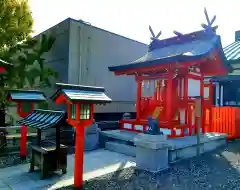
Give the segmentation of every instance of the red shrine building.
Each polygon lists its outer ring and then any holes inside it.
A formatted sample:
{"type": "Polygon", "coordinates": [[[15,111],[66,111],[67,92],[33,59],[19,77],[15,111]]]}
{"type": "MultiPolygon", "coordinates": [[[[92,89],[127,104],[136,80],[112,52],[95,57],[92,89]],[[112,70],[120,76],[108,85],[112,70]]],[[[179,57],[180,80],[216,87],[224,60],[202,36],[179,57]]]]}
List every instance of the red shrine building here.
{"type": "MultiPolygon", "coordinates": [[[[215,17],[210,21],[205,9],[205,13],[207,20],[207,24],[202,25],[204,30],[186,34],[182,34],[178,32],[174,31],[175,37],[161,40],[157,39],[160,35],[161,31],[156,38],[150,27],[150,30],[153,36],[147,53],[142,57],[137,60],[125,65],[108,67],[110,71],[114,72],[115,75],[131,75],[135,77],[137,87],[136,110],[136,119],[132,120],[121,120],[121,129],[124,130],[141,132],[148,129],[148,117],[158,118],[160,129],[170,137],[179,137],[188,135],[192,135],[196,132],[195,103],[196,97],[202,97],[202,105],[204,110],[212,105],[212,84],[204,84],[204,77],[208,76],[225,75],[232,69],[227,63],[223,50],[220,36],[216,34],[216,27],[212,27],[215,17]]],[[[203,112],[201,126],[202,132],[206,132],[205,117],[205,112],[203,112]]]]}

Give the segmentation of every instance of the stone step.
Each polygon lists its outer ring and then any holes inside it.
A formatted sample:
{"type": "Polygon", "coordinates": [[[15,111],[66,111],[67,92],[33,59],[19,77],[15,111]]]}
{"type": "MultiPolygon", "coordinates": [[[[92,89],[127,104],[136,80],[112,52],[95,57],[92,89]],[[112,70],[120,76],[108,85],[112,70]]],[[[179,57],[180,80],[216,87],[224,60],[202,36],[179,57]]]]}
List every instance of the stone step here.
{"type": "Polygon", "coordinates": [[[101,136],[105,136],[103,137],[110,139],[114,139],[122,141],[133,142],[134,137],[139,133],[135,132],[130,132],[122,130],[111,130],[109,131],[102,131],[100,132],[101,136]]]}
{"type": "Polygon", "coordinates": [[[135,157],[136,155],[136,151],[134,146],[128,145],[123,143],[111,141],[107,141],[109,142],[106,142],[105,147],[105,149],[116,152],[130,156],[131,156],[135,157]]]}
{"type": "MultiPolygon", "coordinates": [[[[100,134],[104,136],[103,142],[104,141],[102,148],[105,148],[109,150],[128,155],[135,157],[136,155],[136,150],[134,145],[133,140],[138,133],[131,132],[125,131],[116,130],[112,131],[105,131],[100,134]]],[[[167,144],[169,145],[168,154],[169,163],[174,163],[184,159],[187,159],[196,156],[197,150],[197,142],[195,136],[188,136],[183,138],[179,138],[167,139],[167,144]]],[[[200,153],[208,152],[216,149],[217,148],[226,144],[226,134],[210,133],[206,133],[205,135],[201,135],[200,140],[200,153]]]]}

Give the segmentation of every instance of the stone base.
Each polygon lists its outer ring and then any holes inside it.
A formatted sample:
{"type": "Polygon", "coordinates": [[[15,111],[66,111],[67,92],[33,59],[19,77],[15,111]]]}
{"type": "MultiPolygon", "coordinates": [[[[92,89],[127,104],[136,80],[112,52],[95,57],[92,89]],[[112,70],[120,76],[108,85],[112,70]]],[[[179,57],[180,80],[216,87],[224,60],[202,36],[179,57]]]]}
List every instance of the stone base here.
{"type": "Polygon", "coordinates": [[[155,150],[153,149],[149,149],[140,147],[136,147],[136,166],[139,170],[140,169],[155,173],[168,169],[168,150],[167,148],[155,150]]]}
{"type": "MultiPolygon", "coordinates": [[[[156,135],[143,134],[134,132],[119,130],[113,130],[111,131],[102,131],[101,134],[104,144],[107,142],[111,142],[112,146],[104,146],[106,149],[128,155],[135,156],[137,155],[137,148],[134,148],[139,146],[143,148],[157,149],[162,147],[162,143],[166,145],[164,146],[168,146],[168,151],[169,163],[173,163],[181,160],[197,156],[197,140],[196,136],[188,136],[181,138],[171,138],[167,139],[166,136],[156,135]],[[128,148],[124,148],[127,144],[128,148]],[[114,147],[113,145],[114,142],[114,147]]],[[[211,151],[219,147],[226,145],[227,141],[226,140],[227,135],[218,133],[207,133],[200,136],[200,153],[211,151]]]]}
{"type": "MultiPolygon", "coordinates": [[[[195,137],[193,140],[193,137],[185,137],[185,139],[186,143],[177,143],[177,140],[171,140],[171,142],[175,141],[174,142],[173,144],[169,143],[170,145],[168,154],[169,158],[169,163],[174,163],[181,160],[194,157],[197,156],[197,149],[198,147],[195,141],[195,137]]],[[[218,148],[219,147],[226,145],[227,141],[226,140],[226,135],[224,134],[218,134],[220,135],[214,134],[215,135],[208,134],[204,134],[206,135],[202,135],[200,139],[200,154],[202,154],[206,152],[212,151],[218,148]]]]}
{"type": "Polygon", "coordinates": [[[158,172],[162,171],[168,168],[168,147],[166,144],[166,140],[167,140],[166,136],[162,135],[161,135],[160,135],[138,134],[134,139],[134,140],[136,147],[136,164],[137,168],[151,172],[155,173],[158,172]]]}

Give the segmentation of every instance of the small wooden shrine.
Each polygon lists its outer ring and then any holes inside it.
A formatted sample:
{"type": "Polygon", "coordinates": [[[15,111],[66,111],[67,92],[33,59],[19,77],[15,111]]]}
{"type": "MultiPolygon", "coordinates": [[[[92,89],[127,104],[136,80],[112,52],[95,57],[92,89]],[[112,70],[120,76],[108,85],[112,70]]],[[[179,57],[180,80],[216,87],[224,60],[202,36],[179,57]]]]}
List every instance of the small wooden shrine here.
{"type": "Polygon", "coordinates": [[[76,128],[75,152],[74,180],[74,184],[76,188],[82,189],[83,181],[83,165],[84,143],[84,129],[92,124],[94,120],[94,104],[103,104],[111,102],[110,98],[106,96],[104,88],[100,87],[94,87],[88,86],[76,85],[57,83],[56,85],[57,89],[56,93],[51,98],[58,104],[67,104],[68,108],[68,117],[67,122],[71,125],[76,128]]]}
{"type": "Polygon", "coordinates": [[[17,114],[21,117],[23,118],[29,115],[34,109],[34,104],[46,101],[46,97],[44,93],[42,91],[34,90],[9,90],[8,95],[8,100],[17,103],[17,114]]]}
{"type": "Polygon", "coordinates": [[[27,116],[27,117],[17,122],[22,125],[33,128],[37,130],[37,140],[36,144],[31,145],[32,150],[31,153],[31,157],[30,172],[33,172],[35,166],[39,168],[41,173],[41,179],[43,179],[51,172],[58,170],[62,170],[63,175],[67,172],[67,147],[60,144],[60,127],[66,125],[66,113],[62,111],[41,110],[37,109],[27,116]],[[48,139],[42,139],[42,132],[47,130],[51,128],[56,128],[56,140],[55,142],[48,139]]]}
{"type": "MultiPolygon", "coordinates": [[[[32,90],[9,90],[8,95],[8,99],[9,101],[17,103],[17,114],[22,118],[24,118],[30,114],[34,109],[34,104],[41,102],[46,101],[46,98],[43,92],[42,91],[32,90]]],[[[27,154],[27,126],[22,125],[21,130],[21,136],[20,151],[20,155],[22,159],[26,159],[25,158],[27,154]]]]}
{"type": "MultiPolygon", "coordinates": [[[[121,120],[121,129],[125,130],[141,132],[148,129],[148,117],[158,118],[161,130],[170,137],[181,137],[187,135],[192,135],[196,133],[195,110],[195,97],[202,97],[202,107],[211,106],[211,95],[209,84],[204,85],[204,76],[224,75],[232,68],[226,64],[221,42],[220,36],[216,34],[216,27],[212,27],[215,17],[210,21],[205,8],[205,13],[207,20],[207,24],[202,24],[204,30],[186,34],[174,31],[175,37],[162,40],[156,39],[161,35],[161,31],[156,37],[150,28],[152,35],[152,41],[149,47],[149,51],[141,58],[129,64],[109,67],[109,70],[115,73],[115,75],[130,75],[135,76],[137,87],[136,110],[136,120],[121,120]]],[[[203,117],[201,118],[202,122],[202,131],[205,132],[205,127],[203,117]]]]}

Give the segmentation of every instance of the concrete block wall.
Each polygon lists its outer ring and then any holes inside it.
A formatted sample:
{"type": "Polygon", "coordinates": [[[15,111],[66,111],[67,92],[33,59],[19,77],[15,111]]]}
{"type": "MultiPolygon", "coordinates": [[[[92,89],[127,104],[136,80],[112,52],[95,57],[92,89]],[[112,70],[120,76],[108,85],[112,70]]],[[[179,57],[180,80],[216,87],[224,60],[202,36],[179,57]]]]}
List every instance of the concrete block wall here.
{"type": "Polygon", "coordinates": [[[112,33],[78,21],[73,20],[70,22],[69,61],[68,79],[70,83],[101,86],[105,87],[107,94],[113,99],[113,103],[103,106],[96,106],[95,112],[135,112],[136,88],[135,78],[130,76],[116,76],[111,72],[107,71],[109,66],[116,65],[127,64],[137,59],[145,54],[148,49],[147,45],[112,33]]]}
{"type": "MultiPolygon", "coordinates": [[[[51,50],[43,56],[50,66],[59,73],[59,80],[52,81],[52,83],[60,82],[76,84],[101,86],[105,87],[107,94],[113,99],[113,103],[105,106],[97,106],[95,109],[95,113],[106,113],[113,112],[117,113],[122,112],[135,112],[136,89],[136,85],[134,77],[126,76],[114,76],[114,74],[108,71],[108,67],[114,65],[126,64],[137,59],[146,53],[148,49],[147,45],[127,38],[104,30],[76,20],[69,18],[42,33],[55,36],[56,37],[56,41],[51,50]]],[[[66,109],[62,106],[57,106],[49,100],[50,105],[49,109],[66,109]]],[[[50,95],[56,90],[52,88],[44,90],[48,97],[50,95]]],[[[40,35],[35,37],[40,38],[40,35]]]]}

